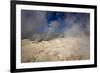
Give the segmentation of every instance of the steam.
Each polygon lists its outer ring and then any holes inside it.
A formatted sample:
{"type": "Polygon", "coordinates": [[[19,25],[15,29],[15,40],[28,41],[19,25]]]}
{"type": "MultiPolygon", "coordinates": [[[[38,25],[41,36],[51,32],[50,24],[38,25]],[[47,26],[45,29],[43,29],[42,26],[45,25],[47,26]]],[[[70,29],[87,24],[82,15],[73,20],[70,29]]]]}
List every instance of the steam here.
{"type": "Polygon", "coordinates": [[[32,36],[35,32],[38,33],[38,29],[42,28],[43,29],[45,30],[47,27],[47,22],[45,18],[46,18],[46,12],[36,11],[26,10],[22,10],[21,13],[21,27],[22,39],[27,38],[33,37],[32,36]]]}
{"type": "Polygon", "coordinates": [[[40,11],[22,10],[21,24],[22,28],[21,26],[22,34],[22,39],[28,38],[29,39],[36,42],[40,42],[44,40],[46,41],[51,40],[57,38],[62,38],[75,37],[79,37],[79,38],[83,36],[87,36],[88,35],[89,37],[90,31],[90,18],[88,12],[87,14],[81,13],[65,13],[65,17],[64,15],[63,19],[54,20],[49,23],[48,24],[47,13],[46,11],[40,11]],[[61,25],[65,25],[65,27],[61,28],[60,27],[61,25]],[[63,22],[63,23],[60,22],[64,21],[63,22]],[[60,29],[60,33],[59,31],[60,29]]]}

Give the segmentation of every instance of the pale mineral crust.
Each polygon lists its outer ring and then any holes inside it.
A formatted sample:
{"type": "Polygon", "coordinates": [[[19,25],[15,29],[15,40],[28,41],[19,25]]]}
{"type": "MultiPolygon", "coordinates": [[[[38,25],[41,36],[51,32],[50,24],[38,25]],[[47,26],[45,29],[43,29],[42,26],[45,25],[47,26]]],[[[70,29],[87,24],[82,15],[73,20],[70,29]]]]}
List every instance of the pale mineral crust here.
{"type": "MultiPolygon", "coordinates": [[[[87,52],[82,52],[81,50],[81,46],[79,46],[83,44],[81,43],[83,41],[79,38],[75,37],[76,38],[70,37],[68,38],[57,38],[47,41],[35,42],[28,39],[24,39],[20,42],[22,43],[21,46],[21,62],[39,62],[54,61],[63,61],[78,60],[85,59],[89,59],[89,52],[85,51],[87,52]]],[[[88,48],[90,47],[86,44],[82,46],[86,46],[88,48]]],[[[82,43],[84,44],[85,42],[82,43]]]]}

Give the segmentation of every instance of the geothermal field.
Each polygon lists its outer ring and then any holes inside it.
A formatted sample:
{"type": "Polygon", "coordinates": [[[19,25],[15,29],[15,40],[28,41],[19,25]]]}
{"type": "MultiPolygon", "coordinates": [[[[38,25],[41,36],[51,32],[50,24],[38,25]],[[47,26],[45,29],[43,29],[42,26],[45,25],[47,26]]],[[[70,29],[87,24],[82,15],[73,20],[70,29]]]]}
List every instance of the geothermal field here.
{"type": "Polygon", "coordinates": [[[22,10],[21,13],[21,61],[22,63],[33,62],[42,62],[59,61],[73,61],[82,60],[86,60],[90,59],[90,17],[89,13],[81,13],[69,12],[65,12],[41,11],[26,10],[22,10]]]}
{"type": "Polygon", "coordinates": [[[89,47],[90,49],[89,44],[89,39],[88,37],[76,38],[70,37],[68,38],[57,38],[47,41],[35,42],[37,41],[32,41],[28,39],[23,39],[22,42],[22,62],[38,62],[53,61],[62,61],[77,60],[84,60],[89,59],[90,56],[89,53],[90,55],[89,51],[90,53],[89,47]]]}

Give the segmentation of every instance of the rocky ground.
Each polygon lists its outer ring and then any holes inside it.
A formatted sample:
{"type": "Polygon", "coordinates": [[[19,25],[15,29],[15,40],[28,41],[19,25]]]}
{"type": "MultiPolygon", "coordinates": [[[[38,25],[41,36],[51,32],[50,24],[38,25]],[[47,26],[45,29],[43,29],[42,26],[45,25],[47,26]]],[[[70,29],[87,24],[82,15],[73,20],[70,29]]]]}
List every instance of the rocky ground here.
{"type": "Polygon", "coordinates": [[[56,38],[48,41],[44,41],[38,42],[32,41],[28,39],[24,39],[20,42],[22,43],[21,46],[21,62],[39,62],[54,61],[63,61],[67,60],[65,61],[74,60],[82,60],[89,59],[90,55],[90,49],[89,38],[85,37],[77,38],[79,37],[73,37],[75,38],[71,37],[67,37],[69,38],[56,38]]]}

